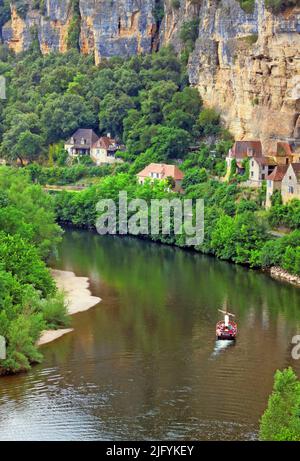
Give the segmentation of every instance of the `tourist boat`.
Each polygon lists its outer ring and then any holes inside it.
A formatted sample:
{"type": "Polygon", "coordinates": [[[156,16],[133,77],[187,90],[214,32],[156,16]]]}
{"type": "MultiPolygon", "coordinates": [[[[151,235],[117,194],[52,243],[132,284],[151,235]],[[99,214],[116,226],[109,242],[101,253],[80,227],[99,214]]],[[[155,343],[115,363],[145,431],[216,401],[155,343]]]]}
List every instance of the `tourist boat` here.
{"type": "Polygon", "coordinates": [[[216,339],[219,340],[234,340],[236,339],[237,331],[238,331],[236,322],[235,322],[229,318],[231,317],[235,317],[235,315],[226,311],[220,310],[221,309],[218,310],[224,314],[224,320],[217,322],[216,327],[216,339]]]}

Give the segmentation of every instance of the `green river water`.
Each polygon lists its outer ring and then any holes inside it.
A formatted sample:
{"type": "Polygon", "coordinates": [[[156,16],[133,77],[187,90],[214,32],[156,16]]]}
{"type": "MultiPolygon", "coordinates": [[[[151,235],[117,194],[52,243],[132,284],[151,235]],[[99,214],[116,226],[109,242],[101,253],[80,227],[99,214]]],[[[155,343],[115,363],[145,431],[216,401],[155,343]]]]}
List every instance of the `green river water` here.
{"type": "Polygon", "coordinates": [[[26,374],[0,378],[0,440],[142,440],[146,439],[249,440],[257,438],[258,423],[272,388],[274,370],[292,365],[300,377],[300,361],[291,359],[292,336],[300,332],[300,289],[273,280],[266,275],[195,253],[130,238],[103,236],[83,231],[67,230],[57,256],[51,263],[52,267],[73,271],[77,275],[90,277],[92,294],[103,298],[99,304],[86,312],[73,316],[72,323],[75,331],[50,344],[43,346],[44,362],[26,374]],[[239,335],[235,344],[215,341],[215,323],[220,318],[216,308],[226,306],[235,313],[239,328],[239,335]]]}

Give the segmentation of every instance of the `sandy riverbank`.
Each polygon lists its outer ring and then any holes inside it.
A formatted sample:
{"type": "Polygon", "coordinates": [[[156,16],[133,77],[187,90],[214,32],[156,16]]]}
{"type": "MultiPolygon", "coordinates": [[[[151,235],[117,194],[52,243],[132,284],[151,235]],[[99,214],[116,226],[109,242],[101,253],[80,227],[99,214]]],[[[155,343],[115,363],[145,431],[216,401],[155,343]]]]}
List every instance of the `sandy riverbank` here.
{"type": "MultiPolygon", "coordinates": [[[[66,297],[68,313],[71,315],[88,310],[100,302],[102,298],[92,296],[89,287],[89,279],[86,277],[77,277],[72,271],[50,270],[56,282],[58,289],[64,292],[66,297]]],[[[74,330],[71,328],[65,328],[67,329],[51,330],[47,330],[43,332],[37,343],[39,346],[55,340],[67,333],[68,333],[74,330]]]]}

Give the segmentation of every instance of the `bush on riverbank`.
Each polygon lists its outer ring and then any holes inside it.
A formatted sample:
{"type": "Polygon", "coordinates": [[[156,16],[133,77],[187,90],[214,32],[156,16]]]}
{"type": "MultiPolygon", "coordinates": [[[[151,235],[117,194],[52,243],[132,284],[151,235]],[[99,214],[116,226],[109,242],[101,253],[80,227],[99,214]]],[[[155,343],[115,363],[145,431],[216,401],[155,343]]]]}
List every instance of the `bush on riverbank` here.
{"type": "Polygon", "coordinates": [[[261,440],[268,441],[300,441],[300,382],[291,367],[282,371],[277,370],[275,374],[273,391],[268,402],[268,406],[261,419],[259,436],[261,440]]]}
{"type": "Polygon", "coordinates": [[[10,169],[6,167],[0,167],[0,335],[5,337],[7,345],[7,358],[0,361],[0,374],[16,372],[29,369],[31,363],[39,362],[42,356],[36,348],[35,344],[42,330],[49,327],[56,328],[66,324],[66,310],[62,295],[57,293],[55,284],[44,261],[60,240],[61,230],[54,220],[54,211],[51,197],[44,193],[39,186],[32,185],[24,171],[10,169]]]}

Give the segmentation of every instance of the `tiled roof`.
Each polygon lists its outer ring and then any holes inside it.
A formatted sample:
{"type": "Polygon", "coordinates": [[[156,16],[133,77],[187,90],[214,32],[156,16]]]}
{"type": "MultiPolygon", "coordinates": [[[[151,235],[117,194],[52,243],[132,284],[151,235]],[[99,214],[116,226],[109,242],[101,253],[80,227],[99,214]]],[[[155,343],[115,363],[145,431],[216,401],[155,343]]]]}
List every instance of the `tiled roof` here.
{"type": "Polygon", "coordinates": [[[262,156],[262,146],[260,141],[236,141],[233,146],[231,150],[231,157],[238,158],[245,158],[249,156],[249,154],[258,157],[262,156]]]}
{"type": "Polygon", "coordinates": [[[300,177],[300,163],[295,163],[291,164],[291,166],[293,169],[296,176],[299,181],[300,177]]]}
{"type": "Polygon", "coordinates": [[[73,134],[68,140],[67,143],[79,148],[90,148],[98,139],[98,137],[92,129],[77,129],[73,134]],[[81,143],[82,139],[84,139],[85,143],[83,144],[81,143]]]}
{"type": "Polygon", "coordinates": [[[92,147],[95,148],[100,148],[107,149],[115,147],[116,149],[118,144],[116,140],[110,137],[106,136],[102,136],[94,143],[92,147]]]}
{"type": "Polygon", "coordinates": [[[277,165],[277,166],[273,171],[267,178],[267,180],[278,181],[282,181],[283,178],[288,168],[288,165],[277,165]]]}
{"type": "Polygon", "coordinates": [[[277,163],[273,158],[269,157],[266,157],[262,156],[264,157],[259,157],[255,158],[255,161],[261,165],[277,165],[277,163]]]}
{"type": "Polygon", "coordinates": [[[172,177],[176,180],[182,180],[184,176],[184,175],[180,169],[175,165],[152,163],[151,163],[141,171],[138,174],[139,177],[148,177],[153,173],[157,173],[162,176],[162,178],[172,177]]]}

